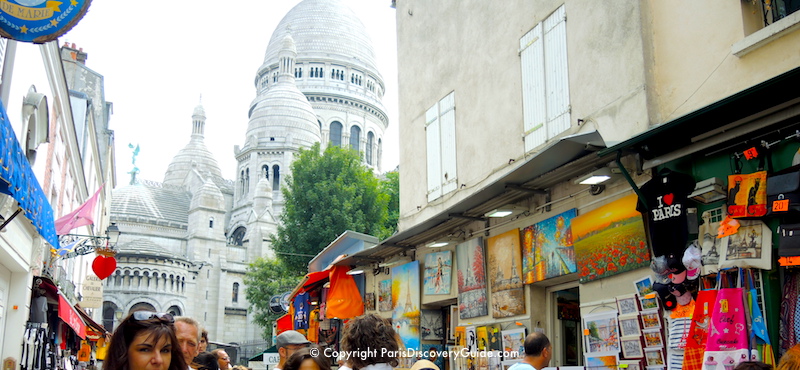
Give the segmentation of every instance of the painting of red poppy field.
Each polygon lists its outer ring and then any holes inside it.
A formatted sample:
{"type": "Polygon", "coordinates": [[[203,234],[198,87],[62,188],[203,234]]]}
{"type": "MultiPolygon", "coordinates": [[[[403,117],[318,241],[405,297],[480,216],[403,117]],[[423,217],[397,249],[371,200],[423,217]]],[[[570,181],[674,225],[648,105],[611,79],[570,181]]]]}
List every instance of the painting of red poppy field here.
{"type": "Polygon", "coordinates": [[[580,283],[585,283],[643,267],[650,266],[650,255],[646,240],[644,225],[641,215],[636,209],[637,197],[634,193],[618,200],[586,213],[572,219],[572,230],[580,283]]]}

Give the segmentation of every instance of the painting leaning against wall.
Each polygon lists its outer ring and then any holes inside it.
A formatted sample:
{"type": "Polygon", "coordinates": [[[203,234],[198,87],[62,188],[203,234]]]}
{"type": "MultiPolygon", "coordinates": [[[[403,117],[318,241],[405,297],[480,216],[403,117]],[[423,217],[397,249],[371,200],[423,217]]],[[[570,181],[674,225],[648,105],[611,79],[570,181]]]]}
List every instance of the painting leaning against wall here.
{"type": "Polygon", "coordinates": [[[571,220],[577,216],[577,209],[572,209],[534,224],[523,229],[523,268],[524,283],[528,284],[577,272],[571,227],[571,220]]]}
{"type": "Polygon", "coordinates": [[[645,267],[650,266],[650,255],[646,240],[644,225],[641,214],[635,209],[638,199],[636,194],[631,194],[576,217],[572,221],[572,230],[580,283],[584,283],[645,267]]]}
{"type": "Polygon", "coordinates": [[[483,240],[482,236],[474,239],[461,243],[456,246],[458,291],[458,309],[460,319],[465,319],[488,315],[488,304],[486,287],[483,240]]]}
{"type": "Polygon", "coordinates": [[[525,314],[524,292],[522,278],[522,269],[520,235],[519,229],[515,229],[489,238],[487,242],[488,269],[492,301],[492,317],[497,318],[507,317],[525,314]]]}

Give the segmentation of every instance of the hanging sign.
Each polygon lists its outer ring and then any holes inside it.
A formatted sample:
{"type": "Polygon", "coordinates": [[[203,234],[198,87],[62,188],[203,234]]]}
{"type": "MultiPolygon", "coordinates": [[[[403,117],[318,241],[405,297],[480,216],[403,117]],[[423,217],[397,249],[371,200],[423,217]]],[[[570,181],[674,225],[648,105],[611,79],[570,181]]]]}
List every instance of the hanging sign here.
{"type": "Polygon", "coordinates": [[[103,289],[102,282],[96,275],[87,275],[83,283],[81,291],[81,306],[85,308],[98,308],[102,307],[103,289]]]}
{"type": "Polygon", "coordinates": [[[54,40],[68,31],[83,17],[88,9],[91,0],[65,0],[61,1],[43,0],[0,0],[0,35],[18,41],[38,43],[43,43],[54,40]]]}

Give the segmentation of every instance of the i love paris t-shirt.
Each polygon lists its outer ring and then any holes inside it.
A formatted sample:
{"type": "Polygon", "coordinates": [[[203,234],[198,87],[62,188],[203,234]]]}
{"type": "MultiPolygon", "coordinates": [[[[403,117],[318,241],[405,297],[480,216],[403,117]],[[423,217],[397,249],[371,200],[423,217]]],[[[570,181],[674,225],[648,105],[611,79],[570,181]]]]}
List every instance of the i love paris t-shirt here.
{"type": "Polygon", "coordinates": [[[650,236],[650,243],[655,257],[672,255],[681,258],[688,239],[688,229],[687,216],[688,196],[694,190],[695,182],[691,176],[677,172],[669,171],[655,177],[646,183],[640,188],[640,192],[647,204],[647,209],[640,199],[637,205],[637,210],[642,213],[650,236]]]}

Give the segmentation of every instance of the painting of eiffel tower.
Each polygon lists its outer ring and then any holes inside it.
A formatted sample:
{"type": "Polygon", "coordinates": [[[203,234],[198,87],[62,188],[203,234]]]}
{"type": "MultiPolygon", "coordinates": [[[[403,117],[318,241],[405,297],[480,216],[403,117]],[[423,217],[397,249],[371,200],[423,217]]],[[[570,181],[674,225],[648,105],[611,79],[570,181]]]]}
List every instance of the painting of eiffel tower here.
{"type": "Polygon", "coordinates": [[[395,330],[400,336],[406,349],[411,350],[419,350],[420,342],[420,322],[421,318],[420,303],[420,278],[419,261],[414,261],[409,263],[392,268],[392,300],[393,304],[392,313],[392,323],[395,330]]]}
{"type": "Polygon", "coordinates": [[[522,258],[519,229],[514,229],[505,233],[490,237],[487,241],[488,274],[492,297],[492,314],[494,318],[508,317],[525,314],[524,292],[522,278],[522,258]]]}

